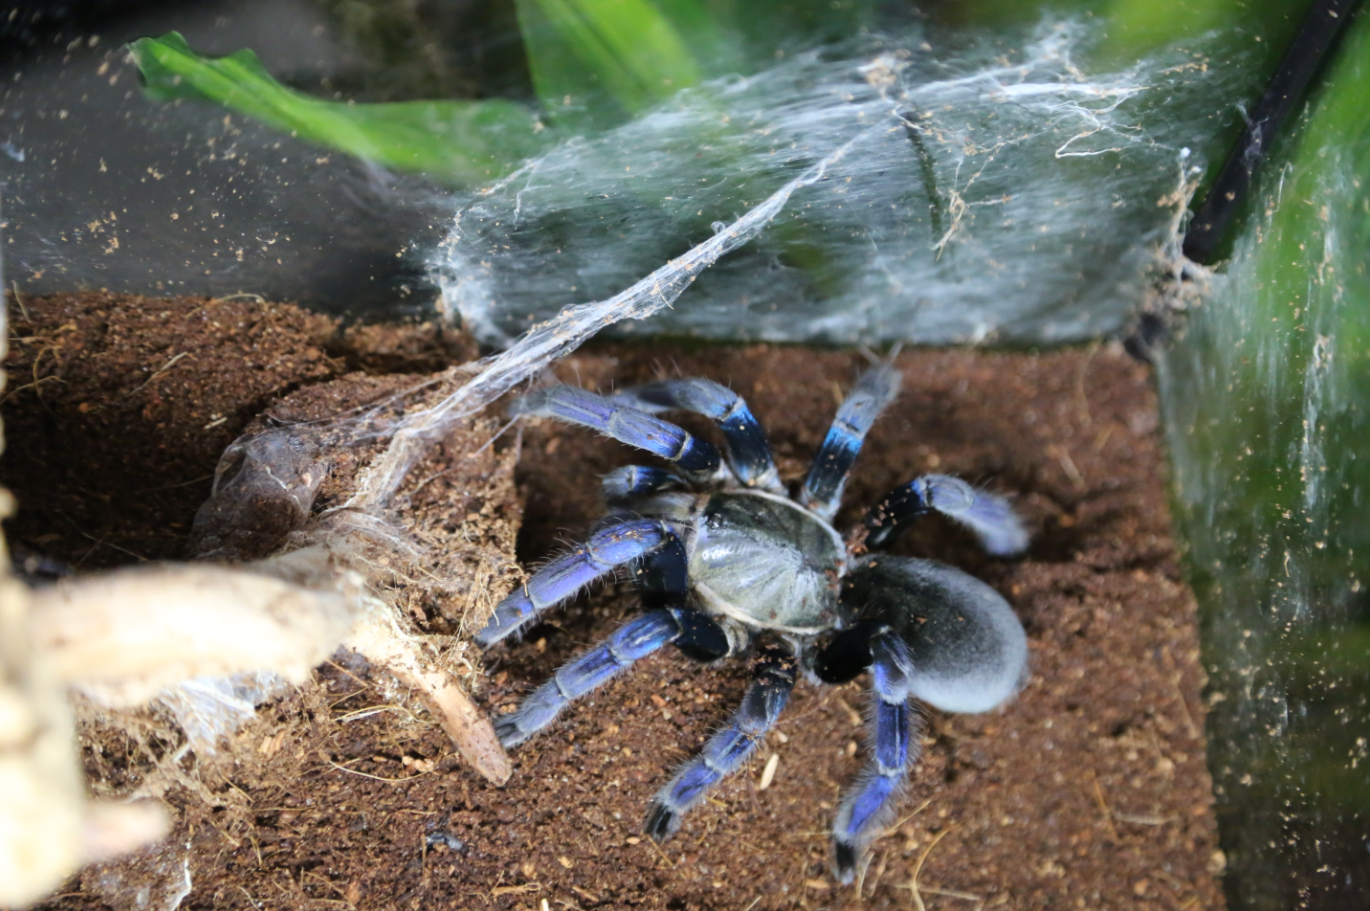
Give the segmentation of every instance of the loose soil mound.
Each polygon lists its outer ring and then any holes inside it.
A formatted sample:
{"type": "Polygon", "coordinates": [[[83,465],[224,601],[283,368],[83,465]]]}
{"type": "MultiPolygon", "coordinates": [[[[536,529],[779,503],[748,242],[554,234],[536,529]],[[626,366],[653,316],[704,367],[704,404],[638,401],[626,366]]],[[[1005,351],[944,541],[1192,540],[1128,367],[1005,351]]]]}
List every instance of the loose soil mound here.
{"type": "MultiPolygon", "coordinates": [[[[1193,599],[1181,580],[1167,512],[1157,413],[1148,370],[1109,346],[1048,354],[903,353],[904,393],[871,433],[847,492],[843,526],[888,489],[922,472],[953,473],[1013,495],[1034,536],[1028,558],[1010,564],[983,557],[962,531],[934,520],[906,535],[896,551],[949,561],[985,580],[1008,598],[1029,631],[1033,678],[1006,709],[975,717],[932,714],[898,821],[875,845],[859,894],[830,877],[828,833],[839,795],[866,761],[864,678],[837,689],[800,684],[753,766],[722,787],[660,848],[639,832],[648,798],[728,716],[747,683],[741,662],[704,667],[673,653],[654,657],[568,711],[563,723],[514,752],[515,777],[499,790],[461,764],[443,733],[407,694],[347,656],[318,670],[315,684],[272,703],[227,746],[228,761],[203,763],[205,787],[167,792],[181,820],[166,849],[139,862],[86,873],[49,906],[99,908],[160,877],[149,908],[191,877],[181,908],[845,908],[1222,908],[1210,782],[1204,763],[1203,702],[1193,599]],[[758,786],[770,757],[778,757],[770,786],[758,786]]],[[[339,333],[332,324],[289,307],[244,302],[140,301],[97,295],[27,303],[14,328],[5,416],[9,445],[0,473],[22,506],[8,533],[34,553],[85,569],[177,554],[224,445],[280,395],[363,368],[374,373],[431,370],[439,351],[468,351],[430,327],[339,333]]],[[[558,366],[562,378],[600,389],[671,375],[707,375],[741,392],[770,433],[784,478],[801,479],[841,397],[865,362],[855,354],[762,346],[733,348],[596,344],[558,366]]],[[[600,512],[597,475],[642,457],[583,430],[542,422],[523,427],[517,479],[524,515],[518,553],[526,565],[581,536],[600,512]]],[[[489,655],[480,701],[498,713],[637,608],[630,588],[614,585],[578,600],[518,644],[489,655]]],[[[151,743],[102,726],[85,729],[87,770],[136,788],[151,743]]],[[[420,605],[414,619],[436,631],[457,631],[459,620],[420,605]]],[[[518,502],[456,507],[514,522],[518,502]]]]}

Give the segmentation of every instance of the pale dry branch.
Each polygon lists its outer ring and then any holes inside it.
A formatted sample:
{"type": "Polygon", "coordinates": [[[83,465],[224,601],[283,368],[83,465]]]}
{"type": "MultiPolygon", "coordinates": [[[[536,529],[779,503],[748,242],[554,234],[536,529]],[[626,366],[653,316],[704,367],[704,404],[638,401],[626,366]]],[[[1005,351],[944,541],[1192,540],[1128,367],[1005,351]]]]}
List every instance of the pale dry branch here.
{"type": "Polygon", "coordinates": [[[244,671],[271,671],[295,683],[303,682],[337,647],[352,624],[357,609],[341,591],[309,589],[254,572],[210,566],[162,565],[121,571],[59,585],[33,596],[35,641],[61,681],[75,687],[100,704],[113,707],[145,704],[166,687],[190,678],[227,676],[244,671]]]}

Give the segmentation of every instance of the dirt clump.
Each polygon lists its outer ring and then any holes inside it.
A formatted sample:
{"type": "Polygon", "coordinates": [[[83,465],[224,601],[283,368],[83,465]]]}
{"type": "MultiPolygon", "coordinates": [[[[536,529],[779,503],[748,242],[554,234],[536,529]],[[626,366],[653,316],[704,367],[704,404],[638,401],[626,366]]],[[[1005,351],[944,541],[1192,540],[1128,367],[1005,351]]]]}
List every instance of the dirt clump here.
{"type": "MultiPolygon", "coordinates": [[[[571,707],[556,726],[514,751],[515,777],[498,789],[460,762],[444,732],[394,683],[346,654],[317,670],[315,683],[273,700],[229,743],[203,794],[171,787],[164,796],[180,819],[160,858],[168,900],[189,884],[180,908],[699,908],[1222,908],[1194,603],[1182,581],[1168,515],[1157,409],[1148,370],[1109,345],[1046,354],[909,351],[900,356],[904,392],[869,434],[837,521],[844,529],[884,492],[922,472],[950,473],[1012,495],[1034,536],[1028,556],[1012,563],[986,558],[960,529],[933,519],[908,533],[895,551],[947,561],[983,579],[1008,598],[1029,632],[1032,679],[1006,708],[980,716],[931,715],[897,822],[875,843],[859,892],[832,880],[828,832],[839,797],[866,761],[865,676],[841,688],[800,684],[752,767],[725,783],[660,847],[640,832],[649,798],[731,713],[748,682],[743,661],[704,666],[665,651],[571,707]]],[[[85,569],[178,553],[225,445],[263,412],[296,421],[323,412],[328,382],[359,366],[372,393],[414,381],[406,341],[378,345],[384,355],[341,354],[337,330],[288,306],[214,312],[206,302],[121,304],[93,299],[33,302],[15,334],[42,340],[11,347],[12,393],[3,410],[10,442],[0,473],[22,504],[9,533],[45,556],[85,569]],[[106,359],[86,364],[60,348],[76,339],[106,359]],[[255,321],[256,335],[212,329],[255,321]],[[156,371],[184,348],[197,356],[156,371]]],[[[421,538],[445,559],[487,560],[486,598],[511,585],[518,573],[497,557],[522,519],[517,552],[526,567],[582,536],[603,511],[597,475],[648,458],[580,428],[530,421],[481,453],[443,449],[412,474],[408,505],[421,538]],[[508,486],[481,484],[507,470],[508,486]]],[[[762,345],[736,348],[595,343],[557,366],[561,378],[600,390],[675,375],[709,376],[741,393],[768,431],[784,479],[801,480],[842,396],[866,362],[859,354],[762,345]]],[[[485,655],[486,673],[465,677],[490,712],[505,712],[558,666],[638,610],[632,589],[616,583],[578,599],[516,644],[485,655]]],[[[199,759],[106,727],[86,727],[82,743],[95,787],[135,790],[148,751],[192,771],[199,759]]],[[[107,907],[138,874],[130,867],[89,871],[47,907],[107,907]]],[[[462,639],[466,593],[445,604],[417,599],[408,607],[417,628],[462,639]]],[[[334,503],[341,490],[320,489],[320,503],[334,503]]]]}

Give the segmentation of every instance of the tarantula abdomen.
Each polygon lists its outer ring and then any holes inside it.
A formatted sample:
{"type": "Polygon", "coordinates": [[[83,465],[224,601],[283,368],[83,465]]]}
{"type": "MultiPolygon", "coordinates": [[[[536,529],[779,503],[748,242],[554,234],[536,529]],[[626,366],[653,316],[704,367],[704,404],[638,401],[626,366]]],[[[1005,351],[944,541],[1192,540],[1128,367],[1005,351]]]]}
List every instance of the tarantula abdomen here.
{"type": "Polygon", "coordinates": [[[891,628],[907,646],[911,666],[908,672],[910,695],[942,711],[965,713],[985,712],[1001,704],[1019,690],[1026,672],[1027,644],[1025,632],[1009,605],[991,586],[953,567],[927,560],[881,554],[864,560],[845,578],[841,604],[863,623],[891,628]]]}

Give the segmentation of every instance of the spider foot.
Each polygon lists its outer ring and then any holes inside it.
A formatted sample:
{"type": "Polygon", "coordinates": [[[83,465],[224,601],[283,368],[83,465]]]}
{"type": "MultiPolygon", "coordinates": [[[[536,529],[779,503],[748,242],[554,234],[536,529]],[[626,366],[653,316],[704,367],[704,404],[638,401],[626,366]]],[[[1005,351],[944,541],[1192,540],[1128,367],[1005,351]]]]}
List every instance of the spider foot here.
{"type": "Polygon", "coordinates": [[[681,827],[682,818],[680,814],[658,801],[654,801],[649,811],[644,827],[645,833],[657,843],[663,842],[677,831],[681,827]]]}
{"type": "Polygon", "coordinates": [[[522,743],[529,738],[530,733],[522,729],[514,716],[503,716],[496,719],[493,725],[496,736],[502,746],[507,750],[522,743]]]}
{"type": "Polygon", "coordinates": [[[859,854],[855,845],[837,841],[834,845],[834,863],[838,880],[842,885],[848,885],[854,880],[859,854]]]}

